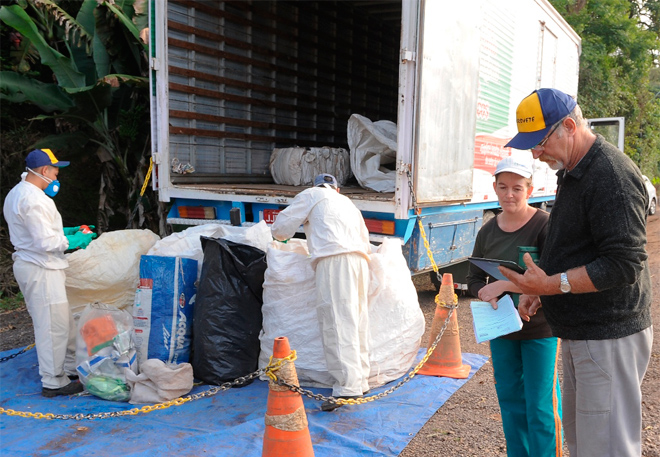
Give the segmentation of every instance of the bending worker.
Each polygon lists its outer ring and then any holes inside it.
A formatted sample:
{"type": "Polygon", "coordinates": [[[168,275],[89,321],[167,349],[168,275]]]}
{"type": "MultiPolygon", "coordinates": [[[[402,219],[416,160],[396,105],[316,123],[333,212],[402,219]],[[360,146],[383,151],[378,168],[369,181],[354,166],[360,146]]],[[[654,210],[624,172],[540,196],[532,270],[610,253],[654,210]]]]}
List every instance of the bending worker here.
{"type": "Polygon", "coordinates": [[[22,180],[8,193],[3,206],[4,216],[8,224],[10,238],[15,250],[12,257],[14,261],[13,270],[33,322],[35,341],[42,384],[42,395],[46,397],[75,394],[83,390],[82,383],[70,381],[69,375],[76,376],[75,361],[75,349],[76,337],[75,326],[66,295],[64,269],[69,265],[63,251],[75,248],[85,248],[97,234],[82,234],[77,227],[64,229],[61,216],[52,199],[59,190],[60,184],[57,179],[59,168],[67,166],[70,162],[58,161],[50,149],[37,149],[29,153],[26,159],[26,172],[22,176],[22,180]]]}
{"type": "MultiPolygon", "coordinates": [[[[369,362],[367,297],[369,276],[368,259],[370,248],[368,231],[360,212],[347,197],[340,195],[336,179],[327,173],[315,177],[314,186],[299,193],[288,207],[279,213],[271,228],[274,239],[282,241],[291,238],[299,227],[303,225],[313,266],[316,272],[316,293],[317,309],[328,371],[335,380],[332,393],[334,398],[353,398],[360,397],[369,390],[368,379],[370,368],[369,362]]],[[[325,402],[321,405],[324,411],[331,411],[338,407],[335,403],[325,402]]]]}
{"type": "Polygon", "coordinates": [[[629,157],[591,130],[574,99],[557,89],[538,89],[521,101],[517,109],[518,133],[506,146],[524,150],[531,149],[533,156],[558,171],[559,180],[556,199],[551,212],[546,240],[538,266],[525,254],[526,272],[522,275],[501,267],[502,273],[523,291],[518,309],[522,318],[529,321],[541,306],[554,336],[562,338],[564,432],[570,455],[584,457],[629,457],[641,455],[642,401],[641,384],[650,360],[653,335],[651,315],[651,283],[646,248],[646,212],[648,198],[641,172],[629,157]]]}

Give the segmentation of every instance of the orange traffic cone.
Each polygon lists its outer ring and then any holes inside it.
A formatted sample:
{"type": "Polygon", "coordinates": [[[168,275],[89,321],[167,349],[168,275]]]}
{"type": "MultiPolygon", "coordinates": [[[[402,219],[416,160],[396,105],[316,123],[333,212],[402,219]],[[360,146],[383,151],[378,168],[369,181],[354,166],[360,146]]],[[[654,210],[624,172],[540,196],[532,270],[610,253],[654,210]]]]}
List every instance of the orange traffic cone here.
{"type": "MultiPolygon", "coordinates": [[[[313,457],[314,454],[305,411],[301,395],[290,390],[286,387],[275,384],[269,380],[269,391],[265,421],[266,425],[263,444],[262,457],[313,457]]],[[[298,380],[293,361],[284,361],[277,373],[278,378],[291,384],[298,385],[298,380]]],[[[273,358],[272,362],[276,362],[289,356],[291,351],[287,337],[279,337],[274,340],[273,358]]]]}
{"type": "MultiPolygon", "coordinates": [[[[462,355],[460,346],[459,331],[457,319],[457,309],[454,309],[453,313],[440,341],[430,357],[418,372],[418,374],[433,376],[440,376],[461,379],[468,378],[471,366],[462,364],[462,355]]],[[[457,301],[454,291],[452,274],[447,273],[443,275],[436,308],[429,339],[429,348],[433,344],[446,320],[450,309],[457,301]]]]}

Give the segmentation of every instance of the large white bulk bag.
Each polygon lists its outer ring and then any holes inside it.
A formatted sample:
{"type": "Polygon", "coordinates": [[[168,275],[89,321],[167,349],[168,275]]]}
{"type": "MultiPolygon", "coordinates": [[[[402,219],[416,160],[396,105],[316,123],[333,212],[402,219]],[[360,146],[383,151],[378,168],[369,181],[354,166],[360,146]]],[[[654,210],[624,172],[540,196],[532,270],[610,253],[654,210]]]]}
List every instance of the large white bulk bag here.
{"type": "Polygon", "coordinates": [[[271,154],[269,166],[275,184],[299,186],[311,186],[316,176],[323,173],[331,174],[336,178],[341,188],[351,176],[351,169],[348,151],[342,148],[320,147],[305,148],[301,147],[291,147],[289,148],[275,148],[271,154]]]}
{"type": "Polygon", "coordinates": [[[370,255],[369,317],[370,333],[370,385],[380,385],[400,377],[412,366],[417,354],[425,328],[425,319],[418,302],[418,295],[411,277],[409,268],[403,255],[400,242],[396,239],[386,238],[376,251],[370,255]]]}
{"type": "Polygon", "coordinates": [[[69,266],[65,271],[67,297],[73,314],[83,311],[86,305],[90,303],[99,302],[121,309],[133,306],[136,288],[139,282],[139,266],[141,256],[147,253],[154,244],[160,237],[146,228],[145,230],[121,230],[104,233],[90,243],[86,249],[81,249],[67,255],[69,266]]]}
{"type": "Polygon", "coordinates": [[[300,382],[310,386],[325,386],[332,385],[333,381],[327,370],[315,303],[315,275],[308,252],[306,240],[292,238],[285,244],[274,240],[268,248],[266,257],[268,266],[264,274],[262,314],[263,318],[263,328],[260,335],[261,349],[259,361],[260,368],[267,365],[273,349],[273,342],[276,337],[284,336],[288,337],[291,347],[297,351],[296,370],[300,382]]]}
{"type": "MultiPolygon", "coordinates": [[[[267,252],[268,267],[265,273],[263,300],[263,329],[260,336],[261,348],[259,367],[265,368],[272,354],[273,340],[280,336],[288,337],[291,347],[297,351],[296,369],[301,385],[320,387],[332,387],[333,379],[327,371],[315,301],[315,279],[305,240],[291,239],[287,244],[272,242],[267,252]]],[[[425,320],[419,305],[416,291],[398,240],[387,239],[370,255],[369,318],[370,348],[369,358],[371,367],[369,382],[371,388],[377,387],[402,376],[410,369],[418,352],[425,327],[425,320]]]]}

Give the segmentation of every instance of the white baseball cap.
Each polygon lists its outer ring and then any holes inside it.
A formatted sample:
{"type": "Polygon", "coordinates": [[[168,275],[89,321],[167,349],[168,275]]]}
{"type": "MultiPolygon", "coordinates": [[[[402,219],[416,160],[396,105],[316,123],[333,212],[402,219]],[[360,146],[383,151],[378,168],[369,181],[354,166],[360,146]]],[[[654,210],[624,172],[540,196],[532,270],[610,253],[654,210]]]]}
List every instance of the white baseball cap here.
{"type": "Polygon", "coordinates": [[[529,178],[533,175],[533,171],[531,163],[519,159],[515,159],[511,156],[510,156],[503,159],[497,164],[495,172],[495,176],[503,172],[509,172],[514,173],[521,176],[525,178],[529,178]]]}

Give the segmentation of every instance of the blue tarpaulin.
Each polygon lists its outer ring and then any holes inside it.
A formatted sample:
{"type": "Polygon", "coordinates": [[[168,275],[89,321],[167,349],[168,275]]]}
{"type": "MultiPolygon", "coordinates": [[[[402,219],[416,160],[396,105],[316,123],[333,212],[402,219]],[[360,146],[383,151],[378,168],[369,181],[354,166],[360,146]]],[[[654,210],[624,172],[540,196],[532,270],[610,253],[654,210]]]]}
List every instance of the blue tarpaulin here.
{"type": "MultiPolygon", "coordinates": [[[[230,389],[212,396],[144,414],[114,418],[87,420],[51,420],[19,417],[0,414],[0,452],[1,456],[141,456],[164,455],[191,456],[261,456],[268,389],[268,382],[257,380],[246,387],[230,389]]],[[[364,405],[344,406],[332,412],[321,412],[320,401],[304,398],[310,433],[316,457],[397,456],[427,421],[467,379],[460,380],[417,375],[402,387],[386,397],[364,405]]],[[[42,398],[35,349],[25,353],[0,365],[0,406],[5,409],[35,413],[84,414],[127,410],[142,406],[108,401],[91,396],[42,398]]],[[[463,363],[471,365],[470,377],[486,362],[487,356],[463,353],[463,363]]],[[[390,388],[394,382],[370,392],[373,396],[390,388]]],[[[196,386],[191,393],[207,391],[210,386],[196,386]]],[[[331,389],[314,389],[315,393],[330,395],[331,389]]],[[[0,353],[0,358],[18,352],[14,350],[0,353]]]]}

